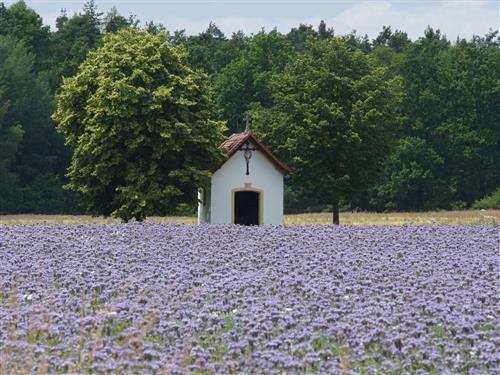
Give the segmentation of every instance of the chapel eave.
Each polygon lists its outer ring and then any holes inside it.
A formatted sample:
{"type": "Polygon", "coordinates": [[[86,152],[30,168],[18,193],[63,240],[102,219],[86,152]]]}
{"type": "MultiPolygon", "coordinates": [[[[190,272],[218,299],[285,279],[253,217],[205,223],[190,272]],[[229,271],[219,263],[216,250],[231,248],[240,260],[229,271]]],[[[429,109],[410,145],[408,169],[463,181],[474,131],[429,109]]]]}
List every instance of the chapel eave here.
{"type": "Polygon", "coordinates": [[[227,152],[227,157],[222,162],[209,169],[213,173],[222,167],[222,165],[234,155],[246,142],[250,142],[260,151],[265,155],[278,170],[284,174],[290,173],[291,169],[274,155],[251,131],[244,131],[246,132],[233,134],[224,141],[219,147],[227,152]]]}

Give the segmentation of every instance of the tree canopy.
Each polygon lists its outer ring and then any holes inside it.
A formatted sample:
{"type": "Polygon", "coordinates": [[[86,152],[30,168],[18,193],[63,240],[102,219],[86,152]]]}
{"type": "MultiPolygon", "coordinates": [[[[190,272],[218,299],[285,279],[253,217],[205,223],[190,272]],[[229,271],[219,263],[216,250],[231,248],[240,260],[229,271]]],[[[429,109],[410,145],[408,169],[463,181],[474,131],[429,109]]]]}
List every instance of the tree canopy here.
{"type": "Polygon", "coordinates": [[[379,184],[373,201],[382,204],[382,209],[396,209],[413,210],[438,208],[464,208],[494,190],[500,184],[500,135],[498,103],[498,85],[496,80],[491,78],[500,76],[498,48],[479,48],[470,43],[462,42],[453,47],[438,31],[428,29],[423,37],[407,47],[398,66],[406,94],[401,106],[404,122],[397,147],[392,155],[386,179],[379,184]]]}
{"type": "Polygon", "coordinates": [[[218,147],[223,138],[224,124],[218,121],[205,74],[193,70],[187,65],[186,56],[182,48],[172,48],[167,45],[167,35],[163,33],[155,35],[142,31],[125,29],[104,37],[102,47],[90,53],[74,77],[65,79],[60,93],[57,97],[57,108],[53,118],[58,122],[58,129],[65,136],[68,145],[74,152],[69,170],[70,188],[81,193],[86,208],[93,214],[119,217],[126,221],[132,218],[141,221],[148,215],[171,212],[179,203],[195,203],[197,188],[207,183],[209,166],[221,157],[218,147]]]}
{"type": "Polygon", "coordinates": [[[350,50],[346,38],[335,38],[328,41],[311,40],[306,47],[307,52],[301,54],[287,65],[284,72],[275,76],[273,82],[273,96],[275,105],[269,109],[255,109],[257,132],[292,166],[294,182],[307,192],[333,204],[334,211],[334,222],[338,223],[338,208],[340,200],[349,200],[364,191],[382,169],[383,163],[390,150],[398,125],[398,104],[400,100],[399,79],[386,80],[384,68],[374,68],[369,58],[363,52],[350,50]]]}
{"type": "Polygon", "coordinates": [[[0,150],[0,181],[0,212],[35,212],[41,209],[42,201],[48,213],[62,209],[67,202],[58,173],[61,167],[55,154],[62,145],[58,135],[54,133],[50,117],[53,107],[49,86],[45,75],[34,72],[35,56],[28,51],[23,42],[9,36],[0,36],[0,150]]]}
{"type": "Polygon", "coordinates": [[[253,103],[258,103],[269,108],[272,104],[272,97],[269,85],[273,74],[282,72],[286,64],[290,59],[293,52],[290,43],[275,30],[269,33],[261,32],[253,37],[246,50],[240,57],[224,67],[215,79],[214,83],[218,104],[223,110],[223,116],[228,122],[229,128],[234,132],[243,131],[244,115],[253,103]]]}

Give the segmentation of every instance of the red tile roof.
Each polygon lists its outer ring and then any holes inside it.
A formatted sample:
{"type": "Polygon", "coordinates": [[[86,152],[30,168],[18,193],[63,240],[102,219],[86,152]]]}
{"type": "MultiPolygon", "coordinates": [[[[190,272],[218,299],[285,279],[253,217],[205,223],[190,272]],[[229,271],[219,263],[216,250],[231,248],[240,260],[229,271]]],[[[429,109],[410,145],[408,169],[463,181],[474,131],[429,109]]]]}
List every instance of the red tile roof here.
{"type": "Polygon", "coordinates": [[[218,147],[224,149],[227,153],[227,159],[217,165],[215,168],[211,168],[211,171],[214,172],[218,169],[235,153],[248,141],[254,144],[254,146],[264,154],[275,166],[279,170],[283,173],[288,173],[291,171],[289,167],[278,159],[265,145],[250,132],[246,132],[242,133],[237,133],[233,134],[218,147]]]}

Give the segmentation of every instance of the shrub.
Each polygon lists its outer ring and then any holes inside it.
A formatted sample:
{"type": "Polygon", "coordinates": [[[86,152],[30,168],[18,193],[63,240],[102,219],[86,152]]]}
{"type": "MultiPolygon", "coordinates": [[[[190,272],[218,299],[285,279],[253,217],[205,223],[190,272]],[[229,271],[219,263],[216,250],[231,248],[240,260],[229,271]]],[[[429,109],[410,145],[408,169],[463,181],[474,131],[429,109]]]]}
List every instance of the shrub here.
{"type": "Polygon", "coordinates": [[[478,200],[473,203],[473,207],[477,209],[500,209],[500,186],[496,191],[480,200],[478,200]]]}

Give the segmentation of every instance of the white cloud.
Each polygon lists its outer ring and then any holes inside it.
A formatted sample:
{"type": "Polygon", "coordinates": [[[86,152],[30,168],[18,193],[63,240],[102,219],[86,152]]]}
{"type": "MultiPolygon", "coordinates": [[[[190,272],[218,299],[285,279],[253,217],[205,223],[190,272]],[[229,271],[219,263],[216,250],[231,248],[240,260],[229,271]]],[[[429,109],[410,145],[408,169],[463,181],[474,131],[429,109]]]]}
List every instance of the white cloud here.
{"type": "Polygon", "coordinates": [[[454,39],[458,36],[463,37],[470,37],[475,34],[482,35],[488,32],[489,28],[498,29],[499,23],[499,14],[491,9],[484,1],[449,1],[440,3],[424,2],[420,5],[412,8],[397,9],[387,1],[364,1],[344,11],[330,20],[339,33],[346,33],[355,28],[361,34],[367,33],[373,39],[380,31],[383,25],[390,25],[393,29],[399,29],[408,33],[410,37],[416,38],[422,35],[425,28],[429,25],[447,35],[449,39],[454,39]]]}

